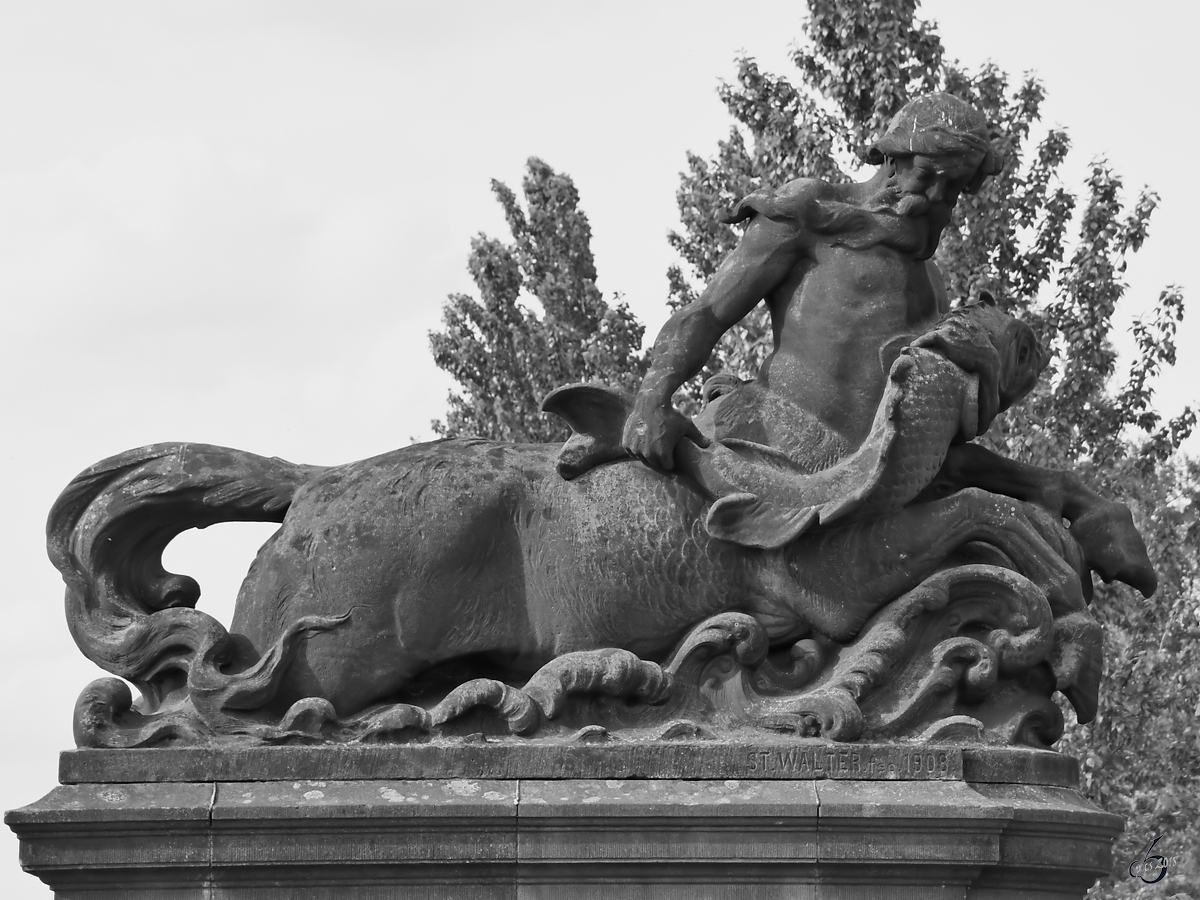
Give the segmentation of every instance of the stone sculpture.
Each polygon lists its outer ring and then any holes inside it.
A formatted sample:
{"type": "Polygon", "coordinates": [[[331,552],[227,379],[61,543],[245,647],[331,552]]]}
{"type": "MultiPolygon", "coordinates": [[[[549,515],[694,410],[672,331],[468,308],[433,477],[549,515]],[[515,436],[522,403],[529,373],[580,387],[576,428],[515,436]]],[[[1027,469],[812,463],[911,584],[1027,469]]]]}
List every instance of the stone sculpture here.
{"type": "Polygon", "coordinates": [[[106,678],[86,688],[76,708],[75,733],[81,747],[138,747],[170,744],[413,741],[484,734],[545,741],[701,737],[757,729],[838,740],[940,738],[1049,747],[1063,730],[1053,691],[1063,691],[1084,721],[1094,715],[1100,675],[1100,630],[1088,611],[1092,570],[1152,593],[1155,576],[1127,509],[1088,490],[1074,475],[1017,464],[972,443],[999,412],[1031,391],[1045,361],[1033,333],[986,297],[951,310],[931,258],[960,192],[974,190],[1001,165],[979,113],[943,94],[910,102],[870,153],[880,172],[859,186],[802,180],[743,199],[733,218],[748,222],[744,237],[698,302],[673,316],[655,345],[652,368],[636,398],[594,385],[564,386],[544,402],[576,432],[565,445],[514,445],[467,439],[418,445],[352,464],[324,469],[198,444],[165,444],[129,451],[94,465],[71,482],[50,513],[48,550],[65,579],[71,633],[88,658],[135,685],[143,695],[136,707],[124,681],[106,678]],[[186,528],[240,520],[281,522],[250,568],[229,630],[197,608],[198,584],[161,567],[164,546],[186,528]],[[721,334],[765,298],[775,322],[776,350],[754,381],[718,383],[694,422],[672,410],[671,394],[700,369],[721,334]]]}

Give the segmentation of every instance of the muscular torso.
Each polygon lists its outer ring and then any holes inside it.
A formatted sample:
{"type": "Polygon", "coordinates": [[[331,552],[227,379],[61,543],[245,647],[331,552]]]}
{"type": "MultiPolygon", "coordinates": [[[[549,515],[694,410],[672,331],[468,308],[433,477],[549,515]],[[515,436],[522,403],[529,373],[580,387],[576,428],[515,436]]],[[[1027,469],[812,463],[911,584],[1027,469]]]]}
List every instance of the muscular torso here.
{"type": "Polygon", "coordinates": [[[925,209],[900,216],[882,176],[857,185],[836,185],[800,178],[779,189],[748,194],[735,208],[730,221],[748,221],[742,240],[721,264],[701,296],[668,318],[654,344],[651,363],[622,432],[623,449],[655,468],[671,469],[673,450],[690,428],[697,440],[738,438],[777,447],[807,467],[824,468],[861,443],[869,432],[886,383],[888,367],[905,344],[931,328],[948,306],[939,274],[928,259],[944,224],[925,209]],[[693,422],[682,418],[670,404],[676,390],[701,370],[721,336],[765,300],[772,314],[775,347],[753,383],[718,396],[693,422]]]}
{"type": "Polygon", "coordinates": [[[818,241],[767,298],[775,333],[775,350],[758,375],[761,384],[819,417],[827,425],[856,445],[868,433],[885,385],[887,369],[901,345],[930,328],[947,306],[940,278],[932,263],[914,259],[913,254],[882,244],[855,250],[831,238],[818,241]]]}

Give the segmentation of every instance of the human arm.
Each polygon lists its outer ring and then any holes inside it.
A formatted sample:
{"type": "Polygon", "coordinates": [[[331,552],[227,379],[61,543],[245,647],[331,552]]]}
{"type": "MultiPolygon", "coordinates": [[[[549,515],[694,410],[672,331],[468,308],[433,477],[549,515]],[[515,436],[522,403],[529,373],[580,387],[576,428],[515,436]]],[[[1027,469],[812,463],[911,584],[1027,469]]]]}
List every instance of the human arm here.
{"type": "Polygon", "coordinates": [[[753,216],[739,244],[723,262],[699,299],[675,312],[660,331],[651,353],[651,363],[625,425],[622,442],[627,451],[656,469],[669,470],[674,467],[674,448],[685,435],[702,444],[707,443],[689,420],[672,407],[671,399],[678,388],[701,371],[722,335],[745,316],[791,274],[808,249],[807,233],[796,217],[753,216]]]}

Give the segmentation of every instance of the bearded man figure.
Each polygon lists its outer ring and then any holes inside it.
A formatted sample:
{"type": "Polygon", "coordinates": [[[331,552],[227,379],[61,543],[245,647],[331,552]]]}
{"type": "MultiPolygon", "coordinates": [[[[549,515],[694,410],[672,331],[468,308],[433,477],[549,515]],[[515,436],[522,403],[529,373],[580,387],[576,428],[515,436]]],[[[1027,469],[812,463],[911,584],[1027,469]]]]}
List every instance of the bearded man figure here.
{"type": "MultiPolygon", "coordinates": [[[[868,181],[855,184],[833,184],[801,177],[777,189],[754,192],[739,203],[727,221],[748,223],[742,238],[699,298],[670,317],[655,341],[651,365],[622,428],[621,449],[659,471],[677,470],[676,450],[685,436],[702,447],[732,438],[781,450],[800,470],[823,471],[851,454],[869,436],[894,361],[906,346],[933,346],[979,381],[977,435],[1012,400],[1001,393],[1004,360],[986,343],[939,343],[930,333],[950,308],[942,277],[932,258],[961,193],[975,193],[1004,163],[982,114],[955,96],[939,93],[914,98],[896,114],[884,135],[867,149],[866,160],[880,167],[868,181]],[[673,393],[702,369],[722,335],[762,302],[766,302],[772,320],[774,348],[755,378],[714,397],[693,421],[672,406],[673,393]]],[[[942,468],[918,501],[933,499],[970,486],[1031,502],[1068,521],[1088,567],[1108,581],[1121,579],[1149,596],[1157,580],[1127,506],[1089,490],[1074,473],[1048,470],[1010,460],[972,442],[949,446],[942,468]]]]}
{"type": "MultiPolygon", "coordinates": [[[[835,185],[807,177],[749,195],[740,202],[728,221],[749,223],[737,248],[727,257],[701,297],[669,318],[655,342],[651,363],[622,436],[625,449],[655,469],[671,470],[675,446],[685,434],[700,443],[732,436],[776,447],[809,469],[827,466],[861,443],[870,428],[890,366],[901,348],[930,329],[950,307],[940,274],[932,258],[961,192],[976,192],[986,177],[999,171],[1002,159],[989,140],[985,117],[964,102],[947,94],[934,94],[911,100],[895,117],[885,135],[868,150],[867,160],[881,167],[867,182],[835,185]],[[673,392],[702,369],[722,335],[765,299],[773,323],[774,349],[754,380],[716,399],[693,424],[671,406],[673,392]]],[[[996,359],[955,360],[981,377],[981,432],[997,411],[996,359]]]]}
{"type": "MultiPolygon", "coordinates": [[[[933,95],[910,102],[871,150],[881,170],[864,184],[843,186],[805,179],[743,199],[733,217],[748,222],[743,239],[698,301],[672,316],[655,345],[653,363],[637,398],[598,384],[564,385],[543,402],[575,431],[563,445],[523,445],[464,439],[417,445],[344,466],[305,466],[205,444],[164,444],[132,450],[96,464],[71,482],[51,512],[47,545],[66,582],[71,631],[88,657],[140,686],[150,712],[133,714],[127,687],[109,679],[84,695],[76,720],[80,744],[138,746],[176,729],[283,741],[301,727],[324,739],[327,724],[348,740],[415,727],[428,732],[480,705],[501,710],[522,734],[559,715],[565,692],[650,699],[687,681],[658,663],[732,643],[739,663],[759,667],[770,649],[790,646],[795,665],[777,677],[815,676],[812,634],[847,647],[877,614],[908,596],[864,646],[877,684],[928,636],[892,626],[964,598],[981,604],[1000,657],[980,645],[981,674],[1036,671],[1034,683],[1012,687],[1050,717],[1046,741],[1056,739],[1048,678],[1071,699],[1082,722],[1095,715],[1100,675],[1100,628],[1085,608],[1092,569],[1152,592],[1155,574],[1128,510],[1085,489],[1075,476],[1008,461],[972,443],[996,413],[1031,390],[1045,359],[1030,329],[985,302],[951,311],[932,256],[961,191],[976,189],[1000,164],[981,115],[951,96],[933,95]],[[161,550],[182,529],[245,519],[283,523],[255,560],[239,594],[231,631],[195,608],[199,585],[162,569],[161,550]],[[716,399],[694,423],[671,407],[673,391],[702,367],[720,336],[764,298],[773,316],[776,349],[756,379],[716,399]],[[433,711],[409,701],[427,673],[452,679],[466,677],[433,711]],[[529,678],[532,692],[514,700],[512,680],[529,678]]],[[[863,734],[861,671],[849,660],[845,700],[793,699],[845,740],[863,734]]],[[[899,729],[930,725],[920,692],[899,729]]],[[[1016,702],[1003,692],[1000,713],[1016,702]]]]}

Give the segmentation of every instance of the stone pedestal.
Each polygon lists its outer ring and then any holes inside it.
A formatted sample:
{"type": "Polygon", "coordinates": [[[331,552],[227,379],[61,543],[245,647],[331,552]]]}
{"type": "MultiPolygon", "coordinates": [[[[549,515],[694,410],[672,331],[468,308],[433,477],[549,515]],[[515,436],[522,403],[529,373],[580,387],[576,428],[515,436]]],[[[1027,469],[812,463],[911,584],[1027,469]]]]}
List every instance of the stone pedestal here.
{"type": "Polygon", "coordinates": [[[5,816],[21,839],[22,865],[65,898],[321,898],[596,898],[766,899],[771,898],[974,898],[1078,898],[1111,864],[1111,846],[1123,823],[1079,797],[1075,761],[1048,752],[912,746],[849,746],[795,740],[776,744],[527,745],[507,743],[338,748],[262,748],[229,752],[195,750],[73,751],[63,754],[60,786],[40,801],[5,816]]]}

